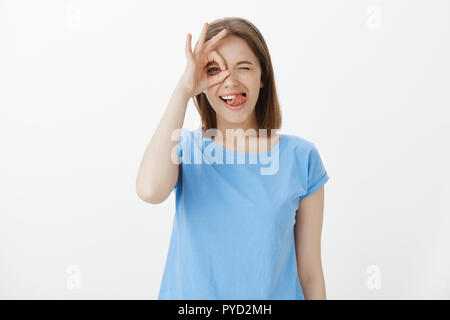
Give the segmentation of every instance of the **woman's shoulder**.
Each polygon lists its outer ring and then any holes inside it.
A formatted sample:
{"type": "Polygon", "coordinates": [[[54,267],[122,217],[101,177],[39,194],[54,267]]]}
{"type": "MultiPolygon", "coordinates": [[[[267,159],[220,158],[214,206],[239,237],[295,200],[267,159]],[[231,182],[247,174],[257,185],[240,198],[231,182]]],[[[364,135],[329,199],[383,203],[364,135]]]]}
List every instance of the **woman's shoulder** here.
{"type": "Polygon", "coordinates": [[[311,140],[305,138],[295,134],[289,133],[282,133],[282,138],[284,138],[287,146],[290,149],[300,152],[310,151],[310,150],[315,148],[315,143],[311,140]]]}
{"type": "Polygon", "coordinates": [[[313,141],[297,135],[291,134],[286,134],[285,137],[288,142],[287,144],[288,146],[285,150],[291,151],[290,155],[292,160],[296,162],[299,168],[302,168],[307,171],[307,175],[311,181],[317,181],[321,177],[326,180],[321,180],[326,182],[329,178],[327,175],[320,153],[316,145],[313,141]]]}
{"type": "Polygon", "coordinates": [[[175,130],[179,132],[180,138],[180,139],[185,141],[187,142],[192,140],[198,133],[198,129],[194,128],[195,129],[184,128],[186,127],[180,127],[182,128],[175,130]]]}

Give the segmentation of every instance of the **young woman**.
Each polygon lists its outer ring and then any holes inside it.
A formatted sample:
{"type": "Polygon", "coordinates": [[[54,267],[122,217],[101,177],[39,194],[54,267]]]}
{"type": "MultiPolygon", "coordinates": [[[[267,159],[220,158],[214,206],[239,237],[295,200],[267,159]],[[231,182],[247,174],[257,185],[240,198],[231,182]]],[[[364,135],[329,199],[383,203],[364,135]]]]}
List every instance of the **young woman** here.
{"type": "Polygon", "coordinates": [[[315,144],[295,135],[272,133],[281,127],[281,114],[275,86],[274,74],[267,45],[257,28],[250,21],[240,18],[224,18],[204,25],[195,47],[191,49],[191,34],[187,35],[185,47],[187,65],[173,93],[161,120],[143,156],[136,182],[137,193],[142,200],[154,204],[162,203],[174,189],[176,197],[176,210],[170,243],[158,299],[327,299],[321,260],[321,238],[324,202],[324,185],[329,178],[315,144]],[[201,126],[193,131],[183,128],[187,103],[192,96],[201,117],[201,126]],[[174,138],[172,133],[182,133],[174,138]]]}

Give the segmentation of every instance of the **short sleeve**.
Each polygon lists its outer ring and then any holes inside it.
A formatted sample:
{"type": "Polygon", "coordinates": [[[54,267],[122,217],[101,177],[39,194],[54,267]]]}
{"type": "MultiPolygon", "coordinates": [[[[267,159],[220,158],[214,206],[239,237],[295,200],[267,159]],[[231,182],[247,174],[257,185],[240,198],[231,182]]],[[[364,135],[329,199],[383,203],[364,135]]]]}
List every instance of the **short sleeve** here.
{"type": "MultiPolygon", "coordinates": [[[[177,155],[179,160],[181,161],[182,157],[182,150],[181,143],[180,141],[178,142],[177,155]]],[[[181,141],[181,136],[180,139],[181,141]]]]}
{"type": "Polygon", "coordinates": [[[179,166],[179,170],[178,179],[176,185],[174,186],[174,190],[176,190],[181,183],[182,177],[182,171],[183,153],[183,149],[186,148],[186,144],[188,143],[189,139],[189,132],[186,128],[181,128],[180,137],[178,142],[177,151],[177,156],[180,162],[179,166]]]}
{"type": "Polygon", "coordinates": [[[309,153],[308,160],[308,175],[307,173],[308,179],[307,190],[306,194],[300,196],[299,199],[300,200],[308,196],[317,190],[326,183],[329,179],[329,177],[323,163],[320,155],[315,145],[312,143],[312,147],[309,153]]]}
{"type": "Polygon", "coordinates": [[[181,163],[182,155],[182,148],[180,142],[178,144],[177,155],[179,160],[180,160],[178,176],[177,182],[175,186],[174,185],[174,190],[176,190],[180,184],[181,183],[182,175],[182,167],[181,163]]]}

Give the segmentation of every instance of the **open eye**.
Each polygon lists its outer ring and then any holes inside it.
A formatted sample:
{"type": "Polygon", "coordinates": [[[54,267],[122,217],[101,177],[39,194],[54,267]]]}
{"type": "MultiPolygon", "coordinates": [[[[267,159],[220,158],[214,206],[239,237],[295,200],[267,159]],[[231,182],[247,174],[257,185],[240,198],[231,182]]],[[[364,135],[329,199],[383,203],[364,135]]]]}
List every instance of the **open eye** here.
{"type": "Polygon", "coordinates": [[[207,70],[207,73],[210,73],[211,70],[217,69],[217,70],[220,68],[214,67],[210,68],[207,70]]]}

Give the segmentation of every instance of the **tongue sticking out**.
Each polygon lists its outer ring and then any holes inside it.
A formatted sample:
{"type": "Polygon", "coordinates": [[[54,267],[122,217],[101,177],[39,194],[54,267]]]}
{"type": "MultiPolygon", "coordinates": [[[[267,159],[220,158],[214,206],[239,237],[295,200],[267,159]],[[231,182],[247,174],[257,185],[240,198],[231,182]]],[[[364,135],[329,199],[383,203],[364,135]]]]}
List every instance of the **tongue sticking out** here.
{"type": "Polygon", "coordinates": [[[245,102],[247,98],[241,94],[236,94],[232,100],[227,100],[227,102],[226,103],[231,106],[234,106],[239,105],[245,102]]]}

